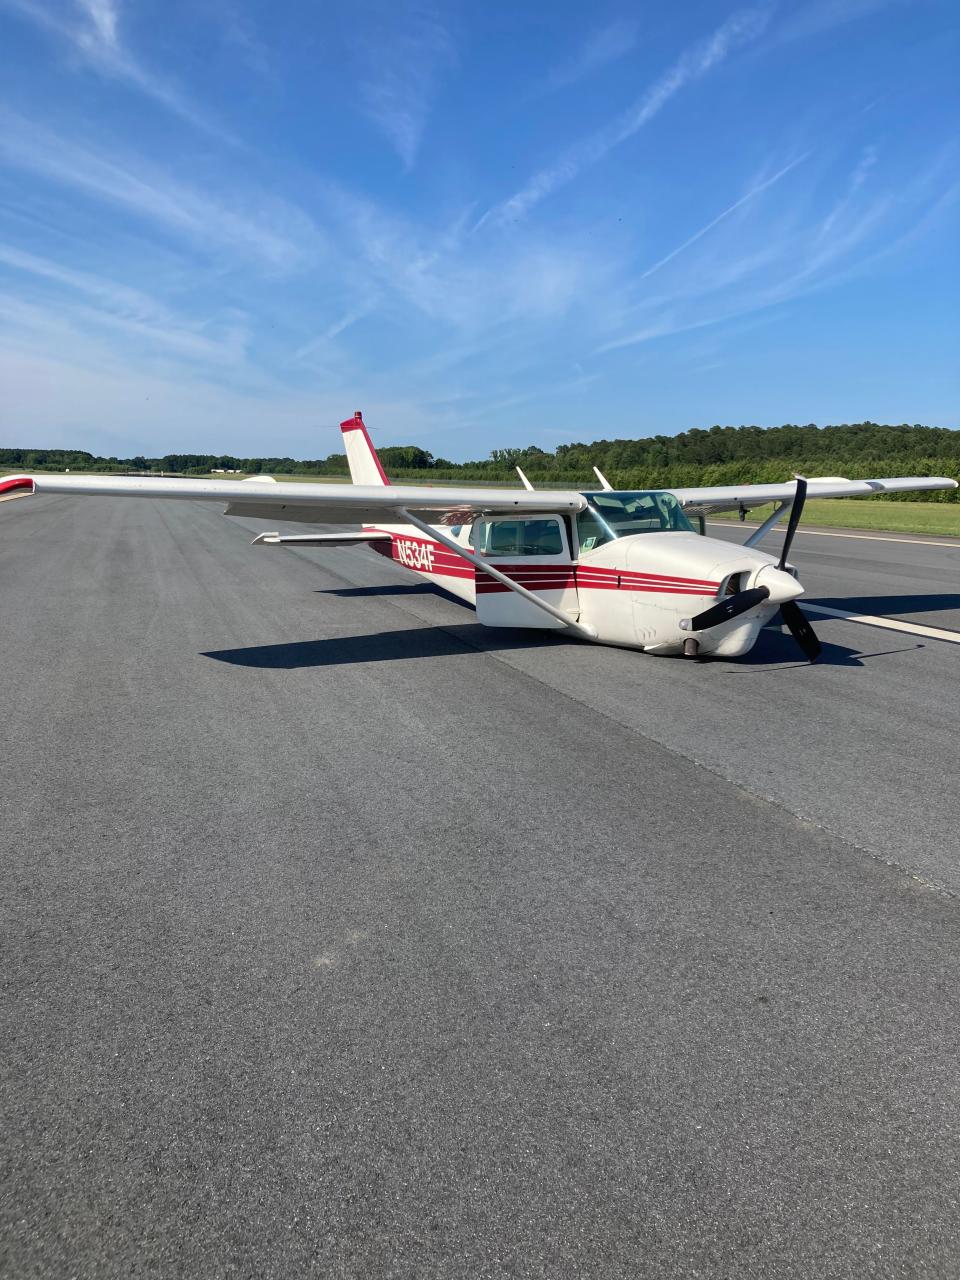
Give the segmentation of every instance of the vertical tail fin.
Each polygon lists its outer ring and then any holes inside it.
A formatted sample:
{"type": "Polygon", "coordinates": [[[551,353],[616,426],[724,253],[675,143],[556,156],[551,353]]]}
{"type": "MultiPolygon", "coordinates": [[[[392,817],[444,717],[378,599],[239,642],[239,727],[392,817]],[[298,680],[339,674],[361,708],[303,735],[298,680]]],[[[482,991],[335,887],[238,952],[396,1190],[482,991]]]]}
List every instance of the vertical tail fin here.
{"type": "Polygon", "coordinates": [[[353,417],[340,423],[343,436],[352,483],[362,485],[386,485],[390,483],[385,473],[363,422],[361,413],[358,409],[353,417]]]}

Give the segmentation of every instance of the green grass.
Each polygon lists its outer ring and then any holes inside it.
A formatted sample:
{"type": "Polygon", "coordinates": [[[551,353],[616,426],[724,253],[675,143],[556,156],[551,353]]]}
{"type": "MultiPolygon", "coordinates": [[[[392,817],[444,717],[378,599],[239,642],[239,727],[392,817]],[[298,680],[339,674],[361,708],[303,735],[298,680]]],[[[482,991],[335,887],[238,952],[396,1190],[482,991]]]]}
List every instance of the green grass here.
{"type": "MultiPolygon", "coordinates": [[[[892,501],[872,498],[867,500],[833,499],[808,499],[804,507],[803,524],[818,526],[924,534],[948,535],[960,537],[960,503],[908,501],[892,501]]],[[[772,506],[752,509],[748,515],[748,522],[760,522],[773,511],[772,506]]],[[[736,513],[722,513],[709,518],[737,520],[736,513]]]]}

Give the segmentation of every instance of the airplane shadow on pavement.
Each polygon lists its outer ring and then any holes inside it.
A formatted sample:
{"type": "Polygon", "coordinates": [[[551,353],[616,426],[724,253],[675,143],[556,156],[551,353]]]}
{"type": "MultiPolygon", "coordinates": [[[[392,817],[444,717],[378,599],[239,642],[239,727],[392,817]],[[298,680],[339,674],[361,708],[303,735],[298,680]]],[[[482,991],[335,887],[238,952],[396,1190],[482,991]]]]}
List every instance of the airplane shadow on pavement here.
{"type": "MultiPolygon", "coordinates": [[[[927,593],[910,595],[901,594],[878,596],[809,597],[809,604],[867,615],[894,617],[904,615],[938,612],[960,611],[960,594],[927,593]]],[[[798,603],[803,607],[803,598],[798,603]]]]}
{"type": "MultiPolygon", "coordinates": [[[[793,637],[774,620],[762,629],[752,650],[742,658],[729,661],[727,674],[760,674],[763,670],[770,671],[810,665],[799,649],[793,637]]],[[[923,642],[916,641],[872,652],[828,642],[820,636],[822,651],[814,666],[863,667],[867,660],[900,653],[912,652],[926,647],[923,642]]],[[[813,617],[814,625],[820,619],[813,617]]]]}
{"type": "MultiPolygon", "coordinates": [[[[205,652],[200,655],[231,665],[251,668],[284,670],[464,655],[473,652],[502,652],[583,643],[572,638],[548,632],[486,628],[481,623],[455,627],[421,627],[359,635],[344,635],[308,641],[264,645],[205,652]]],[[[740,660],[707,660],[702,667],[725,664],[728,674],[747,674],[808,665],[789,634],[772,625],[762,631],[752,651],[740,660]]],[[[870,654],[825,641],[817,666],[863,667],[865,659],[925,648],[921,642],[870,654]]]]}
{"type": "MultiPolygon", "coordinates": [[[[290,669],[461,655],[470,652],[499,652],[582,642],[554,633],[489,628],[474,623],[453,627],[429,626],[315,640],[205,652],[202,656],[233,665],[265,669],[290,669]]],[[[727,674],[747,674],[767,670],[808,665],[791,637],[775,620],[762,630],[752,651],[741,659],[716,661],[727,663],[727,674]]],[[[929,594],[867,597],[818,598],[810,603],[867,614],[911,614],[960,608],[960,595],[929,594]]],[[[921,642],[907,643],[873,653],[821,640],[822,650],[817,666],[862,667],[866,660],[927,647],[921,642]]],[[[337,588],[319,592],[341,598],[433,595],[472,608],[464,602],[431,584],[337,588]]],[[[709,658],[703,666],[715,665],[709,658]]]]}
{"type": "Polygon", "coordinates": [[[515,650],[542,647],[566,642],[564,637],[522,630],[494,630],[475,624],[456,628],[427,627],[404,629],[361,635],[345,635],[309,641],[267,645],[205,652],[201,655],[229,664],[264,669],[292,669],[463,655],[475,652],[515,650]]]}
{"type": "Polygon", "coordinates": [[[321,589],[315,593],[341,598],[433,596],[456,604],[472,612],[474,607],[470,603],[435,585],[425,583],[412,585],[396,584],[382,587],[374,586],[360,586],[345,588],[321,589]]]}

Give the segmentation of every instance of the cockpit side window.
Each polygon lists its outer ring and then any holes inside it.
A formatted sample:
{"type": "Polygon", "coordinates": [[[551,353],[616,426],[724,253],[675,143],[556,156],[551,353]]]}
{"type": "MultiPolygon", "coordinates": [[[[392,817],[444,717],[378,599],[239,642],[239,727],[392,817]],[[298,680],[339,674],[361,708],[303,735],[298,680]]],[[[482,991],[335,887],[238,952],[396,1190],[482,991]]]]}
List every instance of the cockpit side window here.
{"type": "Polygon", "coordinates": [[[579,546],[581,551],[590,551],[612,540],[615,535],[598,517],[596,511],[588,507],[577,513],[576,520],[579,546]]]}

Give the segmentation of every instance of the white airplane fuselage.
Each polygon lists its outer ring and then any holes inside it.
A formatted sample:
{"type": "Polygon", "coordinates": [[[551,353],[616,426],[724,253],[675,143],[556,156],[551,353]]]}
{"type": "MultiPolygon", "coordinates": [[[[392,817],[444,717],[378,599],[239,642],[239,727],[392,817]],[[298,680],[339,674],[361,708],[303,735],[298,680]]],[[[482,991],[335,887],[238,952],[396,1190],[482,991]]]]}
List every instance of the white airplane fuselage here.
{"type": "MultiPolygon", "coordinates": [[[[763,552],[685,531],[654,531],[624,536],[587,550],[579,548],[574,522],[561,520],[563,549],[555,555],[483,556],[483,560],[596,633],[596,641],[666,655],[681,655],[692,634],[680,623],[718,603],[726,595],[760,585],[770,588],[770,599],[742,615],[696,635],[700,654],[730,658],[740,656],[752,649],[760,630],[786,601],[803,594],[793,572],[779,570],[775,558],[763,552]]],[[[375,526],[386,538],[372,547],[382,555],[475,606],[480,621],[489,626],[563,630],[564,625],[497,580],[463,559],[454,551],[410,525],[375,526]]],[[[470,551],[472,525],[435,527],[438,534],[470,551]]]]}

